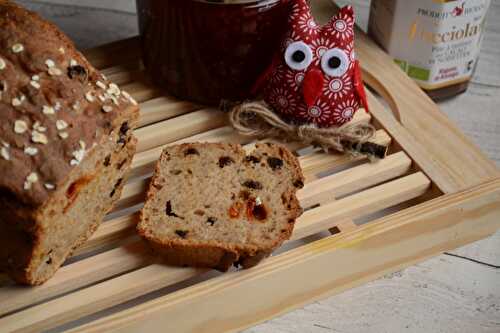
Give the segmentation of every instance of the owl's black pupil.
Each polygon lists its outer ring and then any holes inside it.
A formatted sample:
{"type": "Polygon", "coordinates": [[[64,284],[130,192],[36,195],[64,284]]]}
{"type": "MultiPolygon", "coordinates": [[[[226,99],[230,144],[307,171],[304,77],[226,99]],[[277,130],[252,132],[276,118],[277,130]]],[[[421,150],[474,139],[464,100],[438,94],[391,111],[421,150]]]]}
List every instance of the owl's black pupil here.
{"type": "Polygon", "coordinates": [[[295,62],[299,63],[303,61],[306,57],[305,53],[299,49],[292,54],[292,58],[295,62]]]}
{"type": "Polygon", "coordinates": [[[328,63],[329,67],[333,69],[337,69],[341,65],[341,61],[339,57],[333,56],[328,61],[328,63]]]}

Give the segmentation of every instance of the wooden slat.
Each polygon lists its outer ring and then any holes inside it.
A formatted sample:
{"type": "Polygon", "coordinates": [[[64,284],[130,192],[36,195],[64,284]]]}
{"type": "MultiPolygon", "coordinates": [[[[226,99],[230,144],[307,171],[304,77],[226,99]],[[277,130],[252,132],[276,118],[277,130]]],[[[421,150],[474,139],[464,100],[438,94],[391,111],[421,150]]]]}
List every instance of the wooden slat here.
{"type": "Polygon", "coordinates": [[[140,107],[141,111],[139,127],[141,127],[188,113],[202,108],[203,107],[190,102],[178,100],[172,97],[163,96],[141,103],[140,107]]]}
{"type": "MultiPolygon", "coordinates": [[[[176,268],[157,265],[152,265],[125,275],[117,279],[107,281],[97,285],[73,293],[0,319],[0,326],[12,332],[34,332],[55,327],[63,323],[95,312],[138,296],[148,291],[158,289],[179,281],[176,277],[180,275],[185,279],[195,276],[188,274],[182,275],[183,268],[176,268]],[[144,278],[155,274],[155,278],[144,278]]],[[[400,203],[422,195],[430,187],[430,181],[420,172],[370,189],[306,212],[297,223],[298,232],[305,235],[327,229],[337,220],[360,217],[400,203]],[[322,230],[316,225],[321,225],[322,230]]],[[[33,298],[33,293],[30,293],[30,303],[33,298]]],[[[12,294],[8,299],[13,299],[12,294]]]]}
{"type": "Polygon", "coordinates": [[[135,133],[138,139],[138,144],[137,151],[140,152],[170,143],[178,140],[187,137],[222,126],[226,123],[227,115],[214,109],[205,109],[193,112],[171,119],[154,124],[147,127],[136,130],[135,133]]]}
{"type": "MultiPolygon", "coordinates": [[[[333,155],[335,159],[335,163],[333,165],[330,158],[325,156],[325,154],[321,152],[317,152],[306,156],[301,160],[301,165],[304,171],[304,176],[308,179],[318,179],[318,175],[323,172],[354,162],[364,159],[364,157],[352,157],[347,155],[339,154],[333,155]]],[[[384,130],[378,130],[376,134],[372,141],[372,142],[383,145],[390,145],[391,139],[384,130]]]]}
{"type": "Polygon", "coordinates": [[[128,39],[122,40],[93,49],[83,51],[83,53],[91,64],[98,69],[103,69],[129,62],[132,60],[136,60],[140,58],[140,41],[138,37],[133,37],[128,39]]]}
{"type": "Polygon", "coordinates": [[[140,68],[139,59],[135,59],[129,63],[124,64],[104,69],[100,72],[103,74],[111,81],[120,86],[123,86],[132,82],[138,79],[145,79],[145,74],[140,68]]]}
{"type": "Polygon", "coordinates": [[[348,289],[442,252],[490,235],[500,226],[498,218],[500,211],[500,179],[454,195],[447,195],[392,215],[358,228],[354,231],[326,238],[271,258],[253,269],[227,274],[151,301],[71,330],[72,333],[81,332],[91,333],[104,332],[153,332],[160,331],[221,333],[238,331],[310,302],[348,289]]]}
{"type": "Polygon", "coordinates": [[[73,256],[76,256],[89,253],[94,251],[117,246],[123,243],[126,238],[135,235],[135,227],[139,218],[138,213],[134,213],[125,216],[119,217],[101,224],[97,231],[92,235],[90,239],[73,252],[73,256]]]}
{"type": "Polygon", "coordinates": [[[163,95],[163,93],[160,89],[155,87],[149,83],[144,80],[139,81],[135,81],[131,83],[121,86],[122,90],[128,92],[136,101],[140,103],[159,97],[163,95]]]}
{"type": "Polygon", "coordinates": [[[330,221],[330,210],[335,210],[335,214],[334,219],[354,219],[406,201],[424,194],[430,185],[430,181],[426,176],[419,172],[364,191],[342,199],[330,203],[306,212],[308,218],[303,221],[298,221],[302,224],[299,232],[308,231],[312,229],[316,232],[329,229],[330,221]]]}
{"type": "Polygon", "coordinates": [[[303,192],[299,192],[298,196],[303,208],[307,208],[317,204],[325,204],[336,198],[379,184],[408,172],[412,163],[410,159],[402,152],[385,157],[387,158],[374,163],[361,165],[312,182],[307,187],[307,197],[302,196],[303,192]]]}
{"type": "Polygon", "coordinates": [[[12,280],[5,274],[4,273],[0,273],[0,288],[1,288],[8,285],[12,284],[12,280]]]}

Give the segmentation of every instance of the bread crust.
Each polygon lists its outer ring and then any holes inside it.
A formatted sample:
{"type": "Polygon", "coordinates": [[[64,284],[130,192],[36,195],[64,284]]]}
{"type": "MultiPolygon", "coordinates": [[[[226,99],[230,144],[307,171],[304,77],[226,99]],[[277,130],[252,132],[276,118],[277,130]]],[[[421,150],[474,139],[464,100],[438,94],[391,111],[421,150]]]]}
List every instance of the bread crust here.
{"type": "MultiPolygon", "coordinates": [[[[286,240],[292,235],[295,220],[303,213],[296,195],[297,189],[303,186],[304,178],[297,158],[283,146],[275,144],[257,144],[255,150],[274,156],[279,156],[290,170],[292,175],[290,181],[298,186],[290,186],[285,195],[289,199],[287,221],[286,226],[278,236],[265,246],[234,244],[229,244],[217,241],[210,241],[200,242],[195,240],[166,238],[157,236],[148,223],[148,211],[146,207],[140,212],[140,222],[137,227],[138,234],[149,243],[154,252],[160,254],[167,264],[182,266],[209,267],[222,271],[226,271],[233,265],[248,268],[255,266],[262,260],[267,257],[286,240]]],[[[216,146],[222,150],[231,151],[237,155],[243,157],[247,156],[245,152],[240,145],[220,143],[187,143],[165,149],[156,165],[154,175],[147,193],[146,203],[159,195],[159,184],[164,182],[162,170],[169,161],[171,155],[191,149],[202,151],[216,146]]]]}

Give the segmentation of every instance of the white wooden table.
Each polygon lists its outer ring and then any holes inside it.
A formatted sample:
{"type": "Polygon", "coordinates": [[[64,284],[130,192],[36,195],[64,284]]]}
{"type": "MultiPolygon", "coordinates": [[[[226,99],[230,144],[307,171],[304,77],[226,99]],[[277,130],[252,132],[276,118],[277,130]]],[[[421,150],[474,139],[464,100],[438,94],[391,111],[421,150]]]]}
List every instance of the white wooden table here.
{"type": "MultiPolygon", "coordinates": [[[[317,302],[245,331],[246,333],[317,332],[461,332],[467,333],[484,332],[500,332],[500,269],[448,255],[443,255],[339,295],[317,302]]],[[[500,0],[492,0],[486,26],[486,32],[480,60],[475,76],[467,92],[453,99],[440,103],[442,110],[492,159],[500,166],[500,18],[500,0]]],[[[80,48],[86,48],[137,34],[134,0],[47,0],[43,1],[18,1],[38,11],[47,18],[55,22],[72,37],[80,48]]],[[[498,266],[500,262],[500,232],[491,237],[456,250],[451,253],[471,258],[498,266]]],[[[359,24],[365,28],[368,17],[369,0],[358,0],[352,1],[338,0],[340,4],[352,3],[356,8],[359,24]]]]}

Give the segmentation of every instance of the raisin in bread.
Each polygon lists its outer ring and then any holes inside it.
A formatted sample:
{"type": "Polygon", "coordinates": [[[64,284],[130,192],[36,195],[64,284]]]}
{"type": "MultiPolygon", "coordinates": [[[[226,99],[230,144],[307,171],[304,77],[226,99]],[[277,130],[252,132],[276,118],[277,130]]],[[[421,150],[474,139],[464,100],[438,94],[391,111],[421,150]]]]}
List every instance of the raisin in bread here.
{"type": "Polygon", "coordinates": [[[90,236],[104,216],[118,198],[136,146],[132,131],[138,119],[138,107],[133,99],[93,68],[75,48],[71,41],[54,26],[12,2],[0,0],[0,268],[20,283],[36,285],[50,278],[73,250],[90,236]]]}
{"type": "Polygon", "coordinates": [[[291,236],[295,221],[302,211],[296,196],[297,189],[303,187],[303,177],[297,158],[285,148],[278,145],[268,144],[259,144],[248,156],[240,145],[211,143],[196,143],[173,146],[164,150],[158,163],[150,185],[145,205],[142,210],[138,231],[152,246],[155,251],[163,255],[167,263],[175,265],[209,267],[225,271],[233,264],[246,268],[254,266],[291,236]]]}

